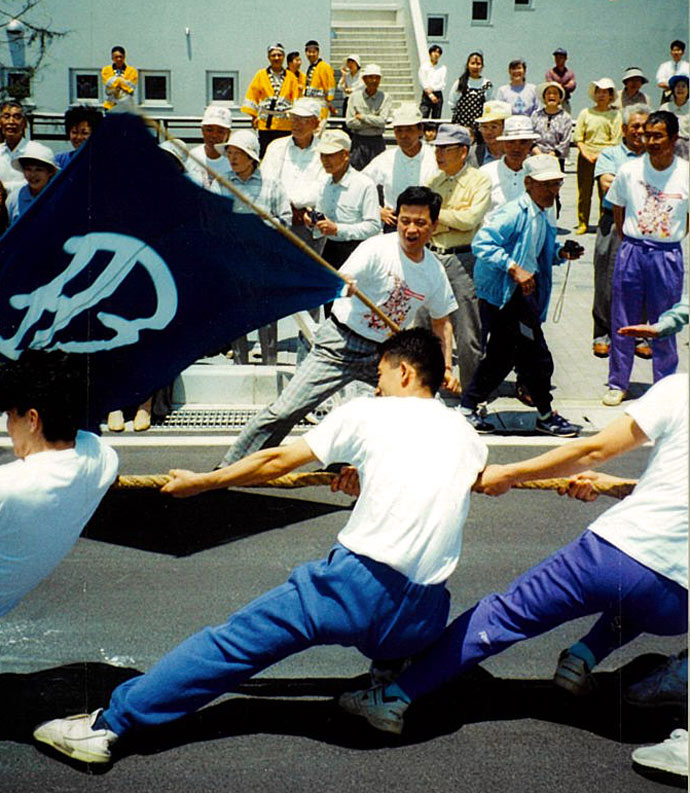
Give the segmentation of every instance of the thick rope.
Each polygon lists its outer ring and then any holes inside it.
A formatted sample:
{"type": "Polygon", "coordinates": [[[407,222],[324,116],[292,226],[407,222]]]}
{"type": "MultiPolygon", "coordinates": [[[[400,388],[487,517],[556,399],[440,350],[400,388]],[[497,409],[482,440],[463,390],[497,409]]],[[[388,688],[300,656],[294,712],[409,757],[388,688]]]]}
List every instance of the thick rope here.
{"type": "MultiPolygon", "coordinates": [[[[315,486],[329,486],[335,477],[335,473],[325,472],[300,472],[287,474],[255,487],[297,488],[315,486]]],[[[160,488],[170,480],[169,475],[120,475],[113,485],[111,489],[143,489],[160,488]]],[[[619,499],[624,498],[631,493],[637,481],[623,481],[612,484],[601,484],[593,483],[593,489],[597,493],[619,499]]],[[[552,478],[524,482],[513,485],[514,489],[556,490],[567,485],[570,480],[566,478],[552,478]]]]}

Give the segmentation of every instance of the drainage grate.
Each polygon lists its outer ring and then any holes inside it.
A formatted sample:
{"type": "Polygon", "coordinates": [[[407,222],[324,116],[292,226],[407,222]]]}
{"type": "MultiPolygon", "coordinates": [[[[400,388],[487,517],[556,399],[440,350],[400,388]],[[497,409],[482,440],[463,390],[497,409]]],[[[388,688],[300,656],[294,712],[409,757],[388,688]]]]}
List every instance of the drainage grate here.
{"type": "MultiPolygon", "coordinates": [[[[192,408],[186,407],[171,411],[156,429],[186,430],[195,429],[211,430],[215,429],[230,430],[234,429],[241,430],[259,411],[261,407],[225,408],[192,408]]],[[[297,426],[306,428],[312,425],[308,422],[303,420],[297,426]]]]}

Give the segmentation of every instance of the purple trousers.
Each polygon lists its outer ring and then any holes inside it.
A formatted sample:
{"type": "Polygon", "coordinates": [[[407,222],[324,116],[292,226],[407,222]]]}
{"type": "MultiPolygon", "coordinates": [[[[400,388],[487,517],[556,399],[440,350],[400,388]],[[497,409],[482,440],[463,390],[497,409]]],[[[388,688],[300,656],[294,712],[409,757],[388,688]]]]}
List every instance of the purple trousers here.
{"type": "Polygon", "coordinates": [[[656,635],[675,635],[687,632],[688,608],[688,592],[681,585],[641,564],[588,529],[577,539],[513,581],[505,592],[484,597],[473,607],[451,622],[439,639],[395,681],[412,700],[435,689],[493,655],[522,640],[540,635],[570,620],[593,614],[601,614],[587,635],[580,640],[589,648],[598,663],[614,650],[644,632],[656,635]]]}
{"type": "MultiPolygon", "coordinates": [[[[683,259],[680,243],[663,243],[624,237],[617,254],[614,270],[611,299],[611,343],[609,366],[608,387],[627,391],[634,359],[636,339],[617,335],[617,329],[624,326],[642,323],[646,307],[648,323],[654,324],[661,314],[681,299],[683,278],[683,259]]],[[[677,347],[675,337],[652,340],[653,366],[653,376],[654,382],[676,371],[678,363],[677,347]]]]}

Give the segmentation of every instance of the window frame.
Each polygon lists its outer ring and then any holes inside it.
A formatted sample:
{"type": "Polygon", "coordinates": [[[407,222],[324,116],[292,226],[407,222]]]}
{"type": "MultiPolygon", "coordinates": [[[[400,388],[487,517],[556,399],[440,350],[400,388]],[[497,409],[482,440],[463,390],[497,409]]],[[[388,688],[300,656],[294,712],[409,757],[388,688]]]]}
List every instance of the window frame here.
{"type": "Polygon", "coordinates": [[[472,0],[471,9],[471,15],[470,24],[473,26],[488,26],[492,25],[492,0],[472,0]],[[475,19],[474,14],[475,4],[482,3],[486,4],[487,14],[486,19],[475,19]]]}
{"type": "Polygon", "coordinates": [[[7,95],[10,99],[15,100],[23,104],[32,104],[34,86],[33,81],[33,70],[27,67],[22,67],[2,66],[2,86],[7,95]],[[26,95],[16,96],[9,91],[9,76],[12,74],[22,74],[27,76],[29,83],[29,90],[26,95]]]}
{"type": "Polygon", "coordinates": [[[431,41],[446,40],[448,28],[448,14],[434,13],[428,13],[426,16],[426,29],[427,39],[431,41]],[[442,21],[442,33],[438,35],[431,34],[429,30],[429,22],[433,19],[438,19],[442,21]]]}
{"type": "Polygon", "coordinates": [[[172,109],[173,105],[172,100],[172,79],[171,70],[167,69],[155,69],[147,68],[138,70],[137,92],[138,102],[142,107],[172,109]],[[145,95],[146,77],[165,77],[166,81],[166,95],[164,99],[147,99],[145,95]]]}
{"type": "Polygon", "coordinates": [[[514,0],[514,11],[530,11],[534,10],[533,4],[533,0],[514,0]]]}
{"type": "Polygon", "coordinates": [[[242,104],[238,101],[239,93],[239,71],[235,70],[220,70],[206,70],[206,92],[207,106],[212,104],[230,108],[237,108],[242,104]],[[233,100],[228,100],[216,99],[213,95],[213,80],[218,77],[225,78],[231,78],[233,81],[233,100]]]}
{"type": "Polygon", "coordinates": [[[71,105],[102,105],[104,97],[104,92],[100,68],[82,68],[74,67],[69,69],[69,93],[71,105]],[[77,81],[80,76],[95,76],[97,81],[97,98],[79,98],[77,91],[77,81]]]}

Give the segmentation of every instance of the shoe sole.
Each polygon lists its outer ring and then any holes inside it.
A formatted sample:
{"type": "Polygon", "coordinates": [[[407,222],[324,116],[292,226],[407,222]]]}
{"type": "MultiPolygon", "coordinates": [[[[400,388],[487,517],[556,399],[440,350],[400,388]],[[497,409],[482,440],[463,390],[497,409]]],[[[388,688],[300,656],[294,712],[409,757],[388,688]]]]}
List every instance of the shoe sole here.
{"type": "Polygon", "coordinates": [[[110,754],[107,756],[86,751],[79,747],[71,747],[66,745],[56,738],[50,735],[42,735],[40,726],[34,733],[33,736],[36,741],[49,746],[55,750],[66,756],[84,763],[95,763],[104,764],[112,762],[110,754]]]}
{"type": "Polygon", "coordinates": [[[375,729],[397,735],[401,735],[403,726],[402,722],[376,718],[369,712],[361,708],[343,694],[338,700],[338,704],[341,709],[350,715],[357,716],[365,719],[375,729]]]}
{"type": "Polygon", "coordinates": [[[541,433],[550,435],[556,437],[568,438],[569,437],[575,437],[579,434],[579,430],[575,430],[571,432],[554,432],[544,428],[537,427],[535,427],[536,431],[541,433]]]}
{"type": "Polygon", "coordinates": [[[658,771],[664,773],[672,774],[675,776],[681,776],[688,777],[688,767],[670,767],[672,766],[656,763],[651,763],[639,760],[633,757],[633,764],[658,771]]]}

